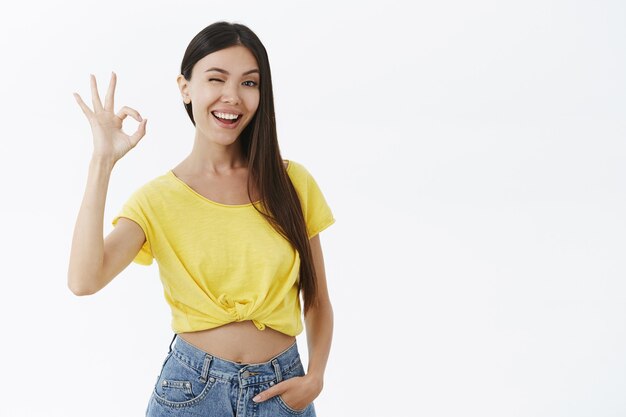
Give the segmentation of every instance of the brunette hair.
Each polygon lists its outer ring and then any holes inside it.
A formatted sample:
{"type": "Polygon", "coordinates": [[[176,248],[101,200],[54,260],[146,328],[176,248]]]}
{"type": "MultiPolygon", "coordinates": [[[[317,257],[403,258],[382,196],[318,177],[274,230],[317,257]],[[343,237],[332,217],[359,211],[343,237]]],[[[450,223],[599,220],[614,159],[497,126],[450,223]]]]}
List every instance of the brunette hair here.
{"type": "MultiPolygon", "coordinates": [[[[300,259],[298,294],[302,291],[304,300],[304,315],[310,307],[318,305],[317,277],[315,271],[304,217],[300,200],[284,166],[277,139],[273,93],[269,60],[265,47],[253,31],[243,24],[218,21],[206,27],[191,40],[184,54],[181,65],[181,73],[187,81],[191,80],[193,66],[201,59],[213,52],[233,46],[241,45],[247,48],[255,57],[260,70],[260,101],[254,117],[238,137],[247,162],[249,175],[247,189],[250,200],[250,186],[253,181],[259,193],[259,200],[266,209],[267,213],[254,206],[268,221],[274,229],[289,241],[298,252],[300,259]]],[[[191,103],[185,103],[185,108],[192,122],[195,126],[191,103]]]]}

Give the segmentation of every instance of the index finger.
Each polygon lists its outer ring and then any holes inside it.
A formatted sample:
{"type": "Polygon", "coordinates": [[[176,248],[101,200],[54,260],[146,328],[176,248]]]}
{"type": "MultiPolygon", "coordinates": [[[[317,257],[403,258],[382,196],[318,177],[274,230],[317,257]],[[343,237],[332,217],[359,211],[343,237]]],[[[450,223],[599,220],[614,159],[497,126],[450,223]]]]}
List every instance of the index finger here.
{"type": "Polygon", "coordinates": [[[109,111],[113,112],[114,106],[114,95],[116,84],[116,74],[112,71],[108,90],[105,99],[105,110],[109,110],[109,111]]]}

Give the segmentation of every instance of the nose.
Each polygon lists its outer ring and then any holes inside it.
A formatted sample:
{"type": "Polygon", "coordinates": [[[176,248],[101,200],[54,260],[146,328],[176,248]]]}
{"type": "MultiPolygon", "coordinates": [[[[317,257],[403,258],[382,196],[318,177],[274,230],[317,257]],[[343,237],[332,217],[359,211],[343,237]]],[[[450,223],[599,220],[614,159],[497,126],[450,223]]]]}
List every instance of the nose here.
{"type": "Polygon", "coordinates": [[[224,86],[222,93],[222,102],[228,103],[236,105],[239,104],[239,98],[237,93],[237,89],[238,85],[234,82],[230,83],[225,81],[224,86]]]}

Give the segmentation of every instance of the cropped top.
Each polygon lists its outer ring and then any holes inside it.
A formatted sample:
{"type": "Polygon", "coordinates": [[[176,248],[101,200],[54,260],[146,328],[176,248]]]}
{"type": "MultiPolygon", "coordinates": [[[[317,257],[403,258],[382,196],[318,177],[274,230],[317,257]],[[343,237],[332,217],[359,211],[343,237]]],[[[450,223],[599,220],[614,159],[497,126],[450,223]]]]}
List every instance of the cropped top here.
{"type": "MultiPolygon", "coordinates": [[[[136,222],[144,232],[146,240],[132,262],[149,266],[156,258],[165,298],[172,312],[171,326],[175,333],[189,332],[213,328],[235,321],[251,320],[260,331],[268,326],[287,335],[296,336],[302,332],[301,306],[298,288],[300,261],[299,253],[288,240],[279,234],[252,204],[228,205],[212,201],[198,193],[169,170],[139,187],[133,192],[112,221],[114,227],[121,216],[136,222]]],[[[288,159],[287,172],[301,202],[308,236],[311,238],[334,223],[335,219],[316,181],[303,165],[288,159]]]]}

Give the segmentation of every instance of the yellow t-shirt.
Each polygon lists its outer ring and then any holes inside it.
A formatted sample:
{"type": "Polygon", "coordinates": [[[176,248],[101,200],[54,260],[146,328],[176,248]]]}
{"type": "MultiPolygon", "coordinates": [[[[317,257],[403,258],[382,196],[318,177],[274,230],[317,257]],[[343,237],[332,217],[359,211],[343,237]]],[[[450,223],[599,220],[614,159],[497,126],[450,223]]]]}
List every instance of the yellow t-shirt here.
{"type": "MultiPolygon", "coordinates": [[[[175,333],[188,332],[213,328],[235,321],[252,320],[260,331],[268,326],[287,335],[296,336],[302,332],[301,305],[297,290],[299,278],[300,256],[290,243],[276,231],[251,203],[238,205],[226,205],[212,201],[199,194],[169,170],[135,190],[112,221],[114,227],[121,216],[135,221],[143,230],[147,239],[133,262],[148,266],[156,259],[165,297],[172,311],[172,328],[175,333]]],[[[316,181],[302,164],[288,160],[287,172],[301,201],[309,239],[336,221],[316,181]]]]}

